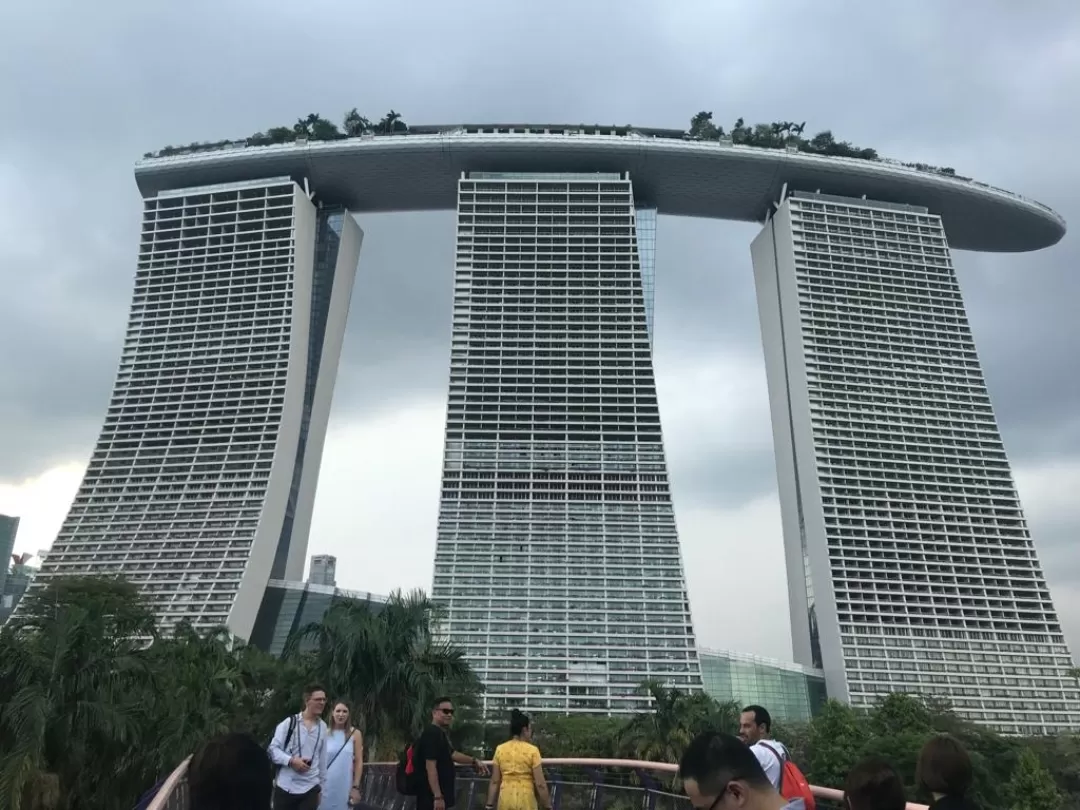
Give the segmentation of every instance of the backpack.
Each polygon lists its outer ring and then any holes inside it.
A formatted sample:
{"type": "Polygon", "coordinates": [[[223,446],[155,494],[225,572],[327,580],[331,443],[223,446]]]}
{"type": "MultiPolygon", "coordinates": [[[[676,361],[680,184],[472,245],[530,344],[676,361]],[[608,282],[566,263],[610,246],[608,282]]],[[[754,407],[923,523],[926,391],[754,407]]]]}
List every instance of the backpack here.
{"type": "MultiPolygon", "coordinates": [[[[288,747],[296,728],[298,715],[290,715],[287,732],[282,749],[286,752],[288,751],[288,747]]],[[[277,770],[279,774],[284,766],[278,766],[277,770]]],[[[267,749],[273,741],[273,734],[270,741],[267,745],[267,749]]]]}
{"type": "Polygon", "coordinates": [[[416,758],[417,743],[415,742],[403,750],[399,758],[396,771],[396,788],[399,793],[405,796],[416,796],[419,790],[421,775],[416,758]]]}
{"type": "Polygon", "coordinates": [[[809,784],[806,778],[799,768],[788,757],[786,752],[782,755],[778,750],[764,742],[758,742],[775,756],[780,763],[780,777],[778,789],[782,797],[789,801],[793,799],[802,799],[807,810],[816,810],[816,802],[809,784]]]}

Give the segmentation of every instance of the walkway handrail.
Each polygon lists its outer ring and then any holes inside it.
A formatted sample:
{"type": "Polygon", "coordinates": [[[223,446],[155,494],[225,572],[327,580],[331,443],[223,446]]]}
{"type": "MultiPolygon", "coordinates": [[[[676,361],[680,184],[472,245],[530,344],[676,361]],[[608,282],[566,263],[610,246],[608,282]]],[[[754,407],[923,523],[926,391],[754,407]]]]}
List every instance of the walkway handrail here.
{"type": "Polygon", "coordinates": [[[191,760],[190,756],[175,768],[162,785],[157,794],[149,803],[146,810],[165,810],[171,806],[170,801],[179,790],[182,784],[186,784],[187,773],[191,760]]]}
{"type": "MultiPolygon", "coordinates": [[[[673,775],[678,772],[677,764],[637,760],[594,758],[545,758],[541,762],[541,766],[572,766],[590,768],[621,768],[631,770],[649,770],[673,775]]],[[[843,790],[811,785],[811,790],[816,798],[842,802],[844,795],[843,790]]],[[[906,810],[929,810],[926,805],[908,802],[906,810]]],[[[368,763],[370,764],[396,768],[397,763],[368,763]]],[[[491,764],[490,760],[485,763],[491,764]]]]}
{"type": "MultiPolygon", "coordinates": [[[[655,762],[638,760],[595,758],[543,758],[541,765],[553,767],[609,768],[613,769],[642,770],[665,773],[674,776],[678,770],[678,766],[672,763],[655,762]]],[[[190,757],[180,764],[168,777],[157,794],[148,806],[146,810],[181,810],[173,800],[178,799],[181,789],[186,786],[186,778],[190,761],[190,757]]],[[[838,802],[843,802],[843,791],[826,787],[810,786],[815,798],[838,802]]],[[[396,769],[397,762],[372,762],[366,764],[373,769],[396,769]]],[[[928,810],[926,805],[914,803],[907,803],[907,810],[928,810]]]]}

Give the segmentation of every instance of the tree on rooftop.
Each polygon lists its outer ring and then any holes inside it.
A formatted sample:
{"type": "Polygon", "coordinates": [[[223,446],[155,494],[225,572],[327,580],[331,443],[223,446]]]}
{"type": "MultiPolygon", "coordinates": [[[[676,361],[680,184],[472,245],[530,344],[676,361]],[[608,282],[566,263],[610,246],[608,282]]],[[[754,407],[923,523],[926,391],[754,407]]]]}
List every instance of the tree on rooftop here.
{"type": "Polygon", "coordinates": [[[356,107],[345,114],[343,121],[343,128],[347,137],[357,137],[373,130],[373,125],[368,119],[360,115],[356,107]]]}
{"type": "Polygon", "coordinates": [[[388,135],[398,132],[408,132],[408,127],[402,119],[400,114],[391,109],[381,120],[378,126],[378,131],[382,134],[388,135]]]}
{"type": "Polygon", "coordinates": [[[722,133],[722,129],[718,129],[712,121],[713,112],[701,111],[692,117],[688,134],[694,139],[707,140],[716,140],[722,133]]]}
{"type": "Polygon", "coordinates": [[[298,120],[293,129],[297,136],[303,136],[313,140],[333,140],[341,137],[341,133],[333,123],[316,113],[312,113],[303,118],[298,120]]]}

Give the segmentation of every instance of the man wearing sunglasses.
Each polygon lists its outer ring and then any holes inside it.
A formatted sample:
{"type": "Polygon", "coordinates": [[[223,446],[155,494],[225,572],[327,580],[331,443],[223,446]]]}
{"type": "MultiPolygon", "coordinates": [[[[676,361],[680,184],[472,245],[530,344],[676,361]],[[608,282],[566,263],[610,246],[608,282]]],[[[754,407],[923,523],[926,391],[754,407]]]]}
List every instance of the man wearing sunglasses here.
{"type": "Polygon", "coordinates": [[[479,775],[488,775],[488,769],[480,760],[461,752],[454,751],[448,735],[449,729],[453,722],[454,710],[450,697],[439,697],[432,704],[432,722],[422,734],[416,744],[414,760],[422,770],[416,797],[416,810],[448,810],[454,806],[455,796],[455,764],[471,765],[479,775]]]}
{"type": "Polygon", "coordinates": [[[740,740],[734,736],[718,732],[706,732],[693,739],[680,760],[679,773],[686,793],[694,810],[734,810],[739,807],[748,810],[804,810],[805,805],[802,799],[785,800],[771,783],[754,753],[740,740]]]}

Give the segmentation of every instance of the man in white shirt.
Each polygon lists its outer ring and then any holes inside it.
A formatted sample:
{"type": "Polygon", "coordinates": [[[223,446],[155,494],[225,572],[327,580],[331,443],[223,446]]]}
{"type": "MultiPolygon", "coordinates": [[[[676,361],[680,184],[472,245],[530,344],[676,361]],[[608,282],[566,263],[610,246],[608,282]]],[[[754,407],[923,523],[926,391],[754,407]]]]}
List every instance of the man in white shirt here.
{"type": "Polygon", "coordinates": [[[751,705],[744,708],[740,716],[739,736],[755,755],[769,780],[775,788],[780,789],[783,769],[783,759],[789,755],[783,743],[770,739],[771,727],[771,716],[767,710],[757,705],[751,705]]]}
{"type": "Polygon", "coordinates": [[[269,754],[278,771],[273,804],[275,810],[315,810],[319,806],[326,777],[325,756],[328,727],[321,718],[326,704],[326,691],[320,686],[311,686],[304,690],[304,709],[300,714],[291,716],[277,725],[269,747],[269,754]]]}

